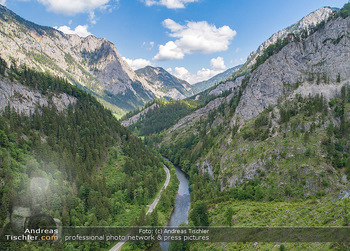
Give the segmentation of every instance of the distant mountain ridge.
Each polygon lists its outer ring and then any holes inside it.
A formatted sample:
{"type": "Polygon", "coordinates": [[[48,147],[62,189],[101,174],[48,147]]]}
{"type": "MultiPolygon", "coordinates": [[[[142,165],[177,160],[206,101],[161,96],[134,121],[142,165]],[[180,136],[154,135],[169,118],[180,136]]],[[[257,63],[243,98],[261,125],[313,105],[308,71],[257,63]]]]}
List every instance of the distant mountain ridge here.
{"type": "Polygon", "coordinates": [[[189,83],[174,76],[162,68],[158,67],[146,66],[145,68],[139,69],[135,71],[139,76],[145,78],[155,89],[160,90],[168,94],[163,96],[164,98],[181,99],[194,95],[197,88],[189,84],[189,83]]]}
{"type": "MultiPolygon", "coordinates": [[[[18,65],[24,64],[31,68],[41,71],[46,71],[54,75],[65,78],[71,83],[91,93],[99,99],[104,105],[112,110],[116,114],[120,116],[127,111],[133,110],[156,98],[168,97],[176,98],[180,95],[171,88],[166,88],[167,83],[162,84],[165,88],[161,89],[148,81],[143,76],[138,76],[122,58],[113,43],[104,38],[102,39],[91,36],[83,38],[76,35],[71,35],[65,34],[53,28],[37,25],[20,17],[10,10],[0,4],[0,56],[10,64],[15,62],[18,65]],[[168,94],[166,89],[170,89],[168,94]]],[[[187,94],[185,86],[182,92],[186,95],[192,94],[189,89],[187,94]]]]}
{"type": "Polygon", "coordinates": [[[209,88],[220,82],[225,80],[237,71],[239,70],[242,65],[239,65],[232,68],[228,69],[221,73],[216,75],[213,77],[205,81],[199,82],[193,85],[199,88],[200,93],[201,92],[204,91],[209,88]]]}
{"type": "MultiPolygon", "coordinates": [[[[229,76],[219,84],[200,93],[194,97],[191,98],[195,99],[199,99],[203,101],[207,99],[211,99],[222,94],[227,91],[231,91],[240,87],[243,81],[248,74],[249,76],[250,69],[258,57],[262,55],[264,51],[268,46],[273,45],[277,40],[287,36],[288,33],[287,30],[291,32],[298,33],[302,32],[304,30],[309,30],[312,28],[307,25],[314,27],[323,21],[326,21],[333,13],[334,8],[322,7],[303,18],[299,21],[283,30],[276,33],[272,35],[270,39],[262,43],[257,50],[251,53],[247,61],[243,65],[236,69],[234,69],[234,73],[229,76]]],[[[208,106],[208,109],[202,109],[204,112],[204,114],[212,110],[212,106],[208,106]]],[[[248,103],[248,107],[240,106],[241,110],[251,109],[248,103]]],[[[258,113],[261,108],[259,107],[259,111],[252,109],[251,112],[254,113],[258,113]]],[[[208,82],[206,81],[199,83],[195,84],[197,87],[203,83],[208,82]]],[[[216,102],[212,102],[213,105],[216,102]]],[[[217,77],[216,75],[214,79],[217,77]]]]}

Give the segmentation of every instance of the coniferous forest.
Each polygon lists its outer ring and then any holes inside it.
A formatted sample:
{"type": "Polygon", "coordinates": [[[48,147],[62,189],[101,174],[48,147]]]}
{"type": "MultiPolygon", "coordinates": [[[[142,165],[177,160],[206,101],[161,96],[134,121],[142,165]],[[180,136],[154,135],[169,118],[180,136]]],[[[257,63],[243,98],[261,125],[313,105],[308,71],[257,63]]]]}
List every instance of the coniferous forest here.
{"type": "MultiPolygon", "coordinates": [[[[48,188],[40,200],[41,212],[51,215],[60,220],[63,226],[128,226],[137,220],[144,206],[151,202],[164,182],[165,176],[161,159],[149,149],[145,147],[141,140],[134,136],[115,119],[111,112],[104,108],[95,98],[60,78],[53,77],[46,73],[40,73],[25,67],[13,65],[8,69],[5,60],[0,60],[1,81],[5,81],[22,84],[31,90],[35,90],[48,97],[49,101],[56,95],[64,93],[75,98],[75,102],[68,105],[67,109],[59,111],[53,102],[49,102],[48,106],[38,106],[35,112],[28,115],[19,113],[8,105],[0,116],[0,162],[1,188],[0,225],[5,226],[8,222],[8,216],[17,207],[34,209],[36,199],[30,191],[31,179],[36,178],[43,178],[48,181],[48,188]]],[[[59,250],[64,248],[84,247],[92,249],[102,247],[107,247],[110,243],[84,243],[83,246],[72,243],[65,244],[57,243],[55,244],[43,244],[59,250]]],[[[28,245],[22,242],[11,242],[4,245],[13,250],[18,250],[28,245]]],[[[173,202],[169,193],[169,200],[161,208],[165,211],[173,202]]],[[[157,221],[158,215],[153,215],[152,219],[157,221]]]]}
{"type": "MultiPolygon", "coordinates": [[[[30,50],[32,41],[24,43],[22,58],[9,56],[0,59],[0,103],[0,242],[0,250],[109,250],[117,242],[32,242],[4,241],[4,233],[20,233],[23,227],[38,228],[55,224],[65,227],[98,227],[165,226],[180,208],[187,222],[179,224],[195,229],[213,229],[219,227],[252,230],[242,241],[170,242],[169,250],[350,250],[350,244],[342,239],[332,242],[312,239],[316,228],[349,231],[350,217],[348,206],[350,198],[350,73],[349,55],[350,33],[350,1],[341,9],[326,7],[321,8],[285,29],[274,34],[249,56],[246,62],[228,78],[202,92],[186,98],[174,90],[168,93],[185,99],[175,100],[161,94],[168,89],[161,87],[169,78],[161,78],[159,71],[154,71],[154,80],[144,79],[127,66],[128,58],[121,59],[112,43],[90,36],[81,39],[38,26],[12,15],[2,17],[0,21],[17,20],[18,30],[8,25],[0,33],[19,44],[28,31],[36,32],[30,39],[47,34],[55,48],[55,39],[61,37],[74,45],[66,52],[60,43],[56,51],[46,50],[47,44],[36,44],[43,50],[37,54],[30,50]],[[308,236],[299,236],[296,241],[262,240],[255,228],[275,229],[282,228],[298,229],[304,227],[312,229],[308,236]],[[103,104],[123,112],[122,123],[103,104]],[[169,175],[165,167],[170,168],[171,178],[168,188],[162,189],[169,175]],[[160,199],[153,212],[147,210],[160,199]],[[150,102],[141,108],[146,100],[150,102]]],[[[160,242],[125,242],[124,250],[160,250],[160,242]]],[[[163,23],[164,28],[185,33],[186,26],[167,18],[163,23]]],[[[214,63],[226,67],[222,56],[210,60],[212,70],[204,68],[196,73],[215,70],[214,63]]],[[[168,33],[176,41],[183,41],[176,33],[168,33]]],[[[184,68],[167,69],[177,74],[184,68]]],[[[158,0],[148,5],[163,5],[158,0]]]]}

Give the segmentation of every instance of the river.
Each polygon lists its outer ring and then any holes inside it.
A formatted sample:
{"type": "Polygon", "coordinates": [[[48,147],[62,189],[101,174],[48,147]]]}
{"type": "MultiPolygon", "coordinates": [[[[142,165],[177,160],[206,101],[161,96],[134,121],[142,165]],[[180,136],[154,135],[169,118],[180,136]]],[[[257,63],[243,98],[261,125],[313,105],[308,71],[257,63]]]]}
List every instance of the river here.
{"type": "MultiPolygon", "coordinates": [[[[183,222],[187,223],[188,221],[188,214],[190,207],[190,193],[189,180],[186,174],[177,167],[175,167],[176,173],[179,181],[180,181],[177,195],[176,196],[174,209],[167,226],[177,227],[178,226],[183,222]]],[[[160,244],[163,251],[167,250],[168,246],[169,246],[169,242],[161,242],[160,244]]]]}

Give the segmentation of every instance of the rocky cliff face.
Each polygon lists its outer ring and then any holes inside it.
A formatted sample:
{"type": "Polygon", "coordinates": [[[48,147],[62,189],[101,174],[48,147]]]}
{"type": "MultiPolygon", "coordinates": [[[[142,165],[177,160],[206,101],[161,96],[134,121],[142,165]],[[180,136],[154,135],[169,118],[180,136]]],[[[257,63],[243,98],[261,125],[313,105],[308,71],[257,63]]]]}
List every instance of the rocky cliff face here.
{"type": "Polygon", "coordinates": [[[8,106],[20,113],[27,115],[33,114],[37,108],[44,106],[48,106],[52,102],[56,107],[58,111],[62,111],[66,109],[69,104],[75,104],[77,100],[75,98],[63,93],[53,95],[51,99],[49,100],[48,96],[43,95],[38,91],[24,86],[15,82],[10,82],[4,79],[0,79],[0,112],[4,110],[8,106]]]}
{"type": "Polygon", "coordinates": [[[152,110],[160,106],[156,103],[155,103],[150,106],[144,109],[139,113],[138,113],[130,118],[123,121],[120,123],[124,126],[127,127],[134,124],[139,121],[144,119],[144,118],[150,110],[152,110]]]}
{"type": "Polygon", "coordinates": [[[239,76],[241,77],[238,77],[233,80],[228,80],[223,83],[218,85],[217,87],[210,91],[209,95],[213,95],[217,96],[222,94],[223,92],[231,90],[240,86],[242,81],[244,78],[244,76],[239,76]]]}
{"type": "Polygon", "coordinates": [[[261,55],[266,48],[272,44],[276,43],[278,39],[282,39],[286,38],[288,34],[292,33],[297,34],[304,30],[308,33],[312,27],[314,27],[323,21],[328,19],[333,13],[333,9],[326,7],[322,7],[306,16],[296,23],[274,34],[267,40],[260,45],[258,49],[250,54],[245,65],[249,66],[253,65],[256,61],[257,57],[261,55]]]}
{"type": "MultiPolygon", "coordinates": [[[[0,56],[10,63],[14,61],[18,64],[25,64],[30,67],[42,71],[48,71],[54,75],[63,77],[82,88],[93,93],[99,98],[109,103],[109,107],[117,113],[122,113],[120,109],[125,110],[132,110],[137,107],[142,106],[147,102],[158,97],[170,96],[174,98],[180,95],[171,89],[169,94],[165,91],[161,91],[155,86],[143,77],[137,75],[121,57],[113,44],[106,39],[101,39],[91,36],[84,38],[74,35],[68,35],[49,27],[40,26],[25,20],[9,10],[6,7],[0,6],[0,56]]],[[[183,89],[186,95],[191,92],[186,85],[183,89]]]]}
{"type": "MultiPolygon", "coordinates": [[[[288,34],[299,34],[304,31],[305,31],[308,35],[312,28],[316,26],[323,21],[327,20],[333,13],[334,9],[327,7],[323,7],[306,16],[296,23],[272,35],[269,39],[265,41],[259,46],[257,50],[253,51],[248,57],[246,62],[239,68],[243,71],[247,72],[249,68],[255,64],[258,57],[262,55],[265,49],[271,45],[276,43],[279,39],[282,40],[288,36],[288,34]]],[[[213,90],[211,91],[210,95],[218,95],[222,94],[225,90],[231,90],[236,87],[241,85],[241,80],[245,77],[238,77],[236,78],[230,79],[224,83],[219,85],[213,90]]]]}
{"type": "Polygon", "coordinates": [[[299,41],[295,40],[286,45],[281,51],[271,57],[254,71],[251,76],[247,87],[237,108],[237,113],[245,120],[249,119],[256,116],[270,105],[276,105],[279,98],[286,94],[289,90],[304,88],[302,85],[319,84],[318,89],[314,89],[314,92],[320,92],[331,83],[341,85],[347,82],[350,78],[350,53],[349,49],[350,43],[350,17],[344,19],[340,17],[331,21],[303,41],[299,41]]]}
{"type": "Polygon", "coordinates": [[[159,97],[170,98],[178,100],[179,99],[183,99],[190,96],[194,95],[196,88],[185,81],[177,78],[166,71],[160,67],[156,67],[149,66],[135,71],[138,75],[145,78],[152,87],[153,92],[159,97]]]}
{"type": "Polygon", "coordinates": [[[185,127],[189,128],[190,127],[201,119],[208,116],[209,112],[216,110],[223,102],[229,103],[228,102],[233,98],[234,94],[232,93],[226,97],[223,97],[217,98],[209,102],[208,104],[189,115],[184,117],[178,121],[175,125],[168,130],[168,134],[174,131],[179,130],[185,127]]]}

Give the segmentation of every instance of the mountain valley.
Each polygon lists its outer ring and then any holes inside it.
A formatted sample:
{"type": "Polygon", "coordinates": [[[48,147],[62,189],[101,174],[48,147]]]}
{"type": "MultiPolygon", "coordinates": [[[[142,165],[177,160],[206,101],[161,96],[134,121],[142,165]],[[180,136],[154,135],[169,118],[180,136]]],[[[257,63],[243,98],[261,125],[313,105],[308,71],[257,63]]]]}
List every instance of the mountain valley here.
{"type": "MultiPolygon", "coordinates": [[[[39,26],[23,19],[0,5],[0,152],[0,225],[7,231],[17,232],[22,220],[40,214],[47,215],[64,226],[113,226],[165,226],[175,205],[178,183],[174,166],[178,167],[188,175],[191,204],[186,225],[192,227],[240,227],[245,229],[257,227],[298,227],[345,228],[350,225],[348,202],[350,194],[349,178],[350,172],[350,2],[341,9],[323,7],[311,13],[294,24],[274,34],[251,53],[244,64],[230,69],[208,80],[193,85],[172,75],[161,67],[148,66],[134,71],[120,56],[115,46],[107,40],[89,36],[67,35],[53,28],[39,26]],[[170,168],[170,184],[160,197],[159,204],[151,214],[146,214],[147,207],[157,196],[167,178],[163,166],[170,168]],[[31,190],[33,179],[43,179],[37,195],[31,190]]],[[[348,250],[349,242],[262,242],[252,234],[246,242],[170,242],[169,250],[348,250]]],[[[29,250],[107,250],[115,246],[115,242],[63,242],[51,243],[3,242],[4,249],[29,250]]],[[[161,250],[158,242],[127,242],[122,250],[161,250]]]]}
{"type": "Polygon", "coordinates": [[[181,80],[179,80],[167,73],[167,77],[176,80],[172,83],[165,82],[161,85],[156,85],[145,78],[135,73],[131,68],[122,58],[114,45],[105,38],[100,39],[93,36],[81,37],[77,35],[69,35],[65,34],[60,31],[50,27],[39,26],[20,17],[5,7],[0,6],[0,20],[1,26],[0,35],[0,53],[3,59],[9,64],[15,61],[17,65],[25,65],[39,71],[48,72],[56,76],[64,77],[71,83],[92,94],[118,117],[120,117],[127,112],[142,106],[156,98],[160,98],[164,97],[176,99],[187,97],[194,94],[191,86],[187,83],[183,82],[179,82],[174,89],[173,83],[181,80]]]}
{"type": "MultiPolygon", "coordinates": [[[[286,210],[298,205],[296,201],[303,201],[303,208],[312,208],[312,203],[317,203],[319,207],[329,208],[340,207],[345,210],[341,201],[328,202],[349,189],[347,176],[350,171],[349,160],[349,130],[350,126],[349,81],[349,34],[350,20],[348,16],[347,6],[308,31],[308,35],[289,34],[284,40],[277,40],[276,44],[269,45],[252,66],[243,74],[238,72],[222,83],[198,95],[197,102],[202,98],[207,100],[194,111],[168,126],[161,132],[144,131],[145,126],[155,124],[155,108],[150,115],[144,114],[143,120],[129,127],[137,134],[145,137],[144,141],[151,146],[160,148],[160,152],[176,165],[180,166],[190,177],[191,189],[192,213],[197,207],[206,208],[209,219],[209,225],[224,225],[247,226],[247,221],[240,218],[244,211],[237,211],[240,206],[249,208],[254,200],[257,208],[269,205],[286,210]],[[229,83],[230,87],[221,92],[212,92],[229,83]]],[[[349,223],[346,217],[337,221],[333,217],[316,224],[324,226],[332,222],[332,227],[349,223]]],[[[280,212],[279,220],[274,222],[273,226],[291,226],[302,219],[296,216],[287,224],[280,212]]],[[[238,247],[249,250],[253,244],[242,245],[230,243],[226,247],[238,247]]],[[[267,212],[263,210],[251,218],[254,223],[267,212]]],[[[268,217],[265,222],[259,222],[260,226],[270,225],[272,218],[268,217]]],[[[285,244],[286,248],[302,248],[297,244],[285,244]]],[[[300,224],[315,224],[315,217],[300,224]]],[[[191,248],[203,248],[209,245],[192,244],[191,248]]],[[[184,246],[173,244],[178,248],[190,248],[183,242],[184,246]]],[[[323,250],[321,246],[313,245],[316,250],[323,250]]],[[[335,245],[331,245],[326,249],[333,249],[335,245]]]]}

